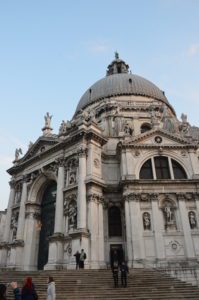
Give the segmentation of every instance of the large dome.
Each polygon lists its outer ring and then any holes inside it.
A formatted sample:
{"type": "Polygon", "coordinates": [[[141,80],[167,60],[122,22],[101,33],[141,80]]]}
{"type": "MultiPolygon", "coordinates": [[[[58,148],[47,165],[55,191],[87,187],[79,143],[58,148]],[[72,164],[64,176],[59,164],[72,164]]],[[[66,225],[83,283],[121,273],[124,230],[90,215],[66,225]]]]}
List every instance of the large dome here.
{"type": "Polygon", "coordinates": [[[160,101],[165,103],[170,106],[173,110],[163,92],[155,85],[151,82],[137,75],[132,74],[128,72],[128,65],[122,60],[117,57],[108,67],[107,76],[103,78],[95,83],[84,93],[79,102],[75,114],[76,114],[82,109],[95,102],[108,98],[116,96],[129,95],[133,95],[149,97],[160,101]]]}

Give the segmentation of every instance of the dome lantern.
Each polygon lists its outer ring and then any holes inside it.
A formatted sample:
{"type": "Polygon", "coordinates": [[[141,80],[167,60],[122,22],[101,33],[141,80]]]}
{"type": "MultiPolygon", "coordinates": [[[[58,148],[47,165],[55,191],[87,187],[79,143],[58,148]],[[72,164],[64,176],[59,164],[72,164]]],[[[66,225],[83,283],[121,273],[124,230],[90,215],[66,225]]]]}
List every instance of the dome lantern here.
{"type": "Polygon", "coordinates": [[[107,74],[107,76],[115,74],[125,73],[129,73],[129,68],[128,64],[127,64],[122,60],[119,58],[119,54],[116,50],[115,55],[115,61],[114,59],[110,65],[108,65],[107,70],[106,76],[107,74]]]}

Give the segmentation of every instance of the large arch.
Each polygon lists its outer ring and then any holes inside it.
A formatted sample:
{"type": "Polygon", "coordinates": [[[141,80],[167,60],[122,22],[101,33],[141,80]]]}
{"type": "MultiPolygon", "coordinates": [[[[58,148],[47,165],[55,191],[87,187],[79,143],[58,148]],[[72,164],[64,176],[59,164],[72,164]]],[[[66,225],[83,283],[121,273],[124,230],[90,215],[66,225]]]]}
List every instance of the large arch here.
{"type": "MultiPolygon", "coordinates": [[[[33,183],[31,187],[28,195],[28,199],[26,209],[26,213],[30,216],[26,218],[25,225],[25,234],[24,239],[25,243],[24,254],[24,262],[25,260],[24,268],[27,270],[38,270],[38,260],[40,240],[41,239],[40,235],[43,221],[42,218],[42,202],[46,189],[53,183],[57,186],[57,179],[54,173],[50,172],[48,173],[42,174],[38,177],[36,179],[33,183]],[[32,219],[31,214],[33,217],[32,219]]],[[[53,226],[53,234],[54,230],[54,223],[53,226]]],[[[56,200],[56,194],[55,197],[56,200]]],[[[52,232],[52,226],[51,229],[52,232]]],[[[55,209],[55,204],[54,207],[55,209]]]]}

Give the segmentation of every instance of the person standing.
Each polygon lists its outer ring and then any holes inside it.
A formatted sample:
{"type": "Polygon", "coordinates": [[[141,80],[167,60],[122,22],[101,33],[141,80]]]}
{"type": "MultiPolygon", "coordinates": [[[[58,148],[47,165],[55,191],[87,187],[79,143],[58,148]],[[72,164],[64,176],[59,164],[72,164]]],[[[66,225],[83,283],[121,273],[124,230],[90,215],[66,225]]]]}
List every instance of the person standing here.
{"type": "Polygon", "coordinates": [[[80,268],[80,255],[79,251],[75,251],[77,252],[74,254],[76,261],[76,270],[80,268]]]}
{"type": "Polygon", "coordinates": [[[86,252],[85,254],[84,249],[82,249],[80,255],[79,267],[83,269],[84,269],[84,262],[86,258],[86,252]]]}
{"type": "Polygon", "coordinates": [[[56,300],[56,294],[55,283],[53,277],[49,276],[48,280],[47,295],[47,300],[56,300]]]}
{"type": "Polygon", "coordinates": [[[121,275],[121,283],[123,287],[127,287],[127,273],[129,273],[129,270],[127,264],[123,261],[120,267],[121,275]]]}
{"type": "Polygon", "coordinates": [[[21,295],[21,299],[24,300],[37,300],[38,298],[38,296],[36,292],[35,287],[32,281],[32,277],[27,277],[26,279],[25,277],[23,288],[22,286],[21,295]]]}
{"type": "Polygon", "coordinates": [[[117,260],[114,260],[113,263],[112,267],[112,271],[114,282],[114,286],[117,287],[118,287],[118,276],[119,268],[119,264],[117,260]]]}
{"type": "MultiPolygon", "coordinates": [[[[13,289],[14,296],[14,300],[21,300],[21,296],[18,286],[17,288],[17,283],[15,282],[13,282],[10,284],[13,289]]],[[[0,284],[0,300],[7,300],[6,294],[7,286],[4,284],[0,284]]]]}

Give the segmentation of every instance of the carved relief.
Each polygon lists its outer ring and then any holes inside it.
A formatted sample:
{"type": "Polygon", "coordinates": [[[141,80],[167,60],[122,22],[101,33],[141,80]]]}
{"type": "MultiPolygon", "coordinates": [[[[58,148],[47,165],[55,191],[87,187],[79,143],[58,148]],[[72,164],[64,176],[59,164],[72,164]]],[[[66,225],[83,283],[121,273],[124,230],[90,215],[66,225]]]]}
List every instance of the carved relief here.
{"type": "Polygon", "coordinates": [[[196,215],[194,211],[190,211],[188,214],[190,226],[192,230],[193,229],[197,228],[197,224],[196,215]]]}
{"type": "Polygon", "coordinates": [[[148,212],[144,212],[143,215],[143,224],[144,230],[151,230],[151,218],[149,213],[148,212]]]}

